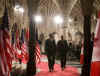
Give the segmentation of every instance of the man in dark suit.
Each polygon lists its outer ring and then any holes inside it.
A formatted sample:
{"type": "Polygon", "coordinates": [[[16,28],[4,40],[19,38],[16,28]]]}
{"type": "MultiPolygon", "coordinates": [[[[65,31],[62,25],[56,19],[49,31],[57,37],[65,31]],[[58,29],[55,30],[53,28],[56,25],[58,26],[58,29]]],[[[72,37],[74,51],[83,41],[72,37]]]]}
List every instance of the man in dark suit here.
{"type": "Polygon", "coordinates": [[[66,39],[65,41],[63,36],[61,36],[61,40],[59,40],[57,46],[57,50],[60,56],[61,66],[61,67],[63,71],[66,65],[66,56],[68,49],[68,45],[66,39]]]}
{"type": "Polygon", "coordinates": [[[56,45],[53,34],[50,34],[49,37],[50,38],[46,40],[45,45],[45,51],[47,55],[48,61],[49,71],[52,72],[54,68],[55,61],[56,49],[56,45]]]}

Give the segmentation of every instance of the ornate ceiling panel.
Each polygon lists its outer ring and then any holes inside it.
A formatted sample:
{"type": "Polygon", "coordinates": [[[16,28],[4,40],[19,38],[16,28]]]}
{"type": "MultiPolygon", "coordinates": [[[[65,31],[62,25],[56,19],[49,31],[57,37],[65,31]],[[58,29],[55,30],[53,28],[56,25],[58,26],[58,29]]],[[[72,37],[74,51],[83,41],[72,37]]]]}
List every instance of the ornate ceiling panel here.
{"type": "Polygon", "coordinates": [[[55,18],[53,17],[59,14],[62,14],[62,12],[56,0],[40,0],[40,1],[37,13],[42,15],[43,19],[43,22],[41,24],[37,24],[38,27],[41,32],[48,34],[48,33],[56,31],[56,29],[57,25],[55,24],[53,19],[55,18]]]}
{"type": "Polygon", "coordinates": [[[100,0],[95,0],[93,6],[94,4],[95,9],[100,10],[100,0]]]}
{"type": "Polygon", "coordinates": [[[58,14],[61,13],[61,9],[57,7],[60,7],[56,4],[59,4],[55,2],[57,1],[51,0],[40,0],[39,7],[38,8],[38,12],[42,13],[44,16],[53,16],[58,13],[58,14]]]}
{"type": "MultiPolygon", "coordinates": [[[[42,24],[45,25],[51,26],[51,25],[55,27],[54,23],[52,23],[52,17],[58,14],[63,14],[65,22],[64,21],[64,25],[67,25],[68,21],[69,20],[65,17],[70,17],[74,19],[74,21],[73,25],[82,28],[83,20],[82,12],[81,9],[80,4],[80,0],[32,0],[32,2],[34,6],[31,8],[35,8],[33,7],[38,6],[38,10],[37,12],[42,14],[45,18],[45,23],[42,24]],[[38,1],[40,1],[38,5],[35,3],[38,1]],[[50,21],[47,21],[48,20],[50,21]]],[[[9,14],[11,17],[12,19],[13,17],[13,10],[12,10],[14,7],[15,4],[19,4],[23,7],[24,7],[25,10],[24,15],[24,20],[26,21],[23,21],[27,23],[24,24],[28,25],[29,24],[25,24],[28,23],[27,12],[28,12],[27,8],[27,4],[26,0],[8,0],[8,4],[7,4],[9,7],[10,12],[12,12],[12,13],[9,13],[9,14]],[[13,8],[12,7],[13,5],[13,8]]],[[[100,0],[95,0],[93,6],[95,7],[94,10],[96,11],[100,10],[100,0]]],[[[0,17],[2,16],[4,4],[4,0],[0,0],[0,17]]],[[[22,21],[21,23],[23,23],[22,21]]],[[[49,26],[48,28],[50,28],[49,26]]],[[[34,12],[34,9],[33,10],[34,12]]]]}
{"type": "Polygon", "coordinates": [[[64,15],[67,16],[70,14],[71,10],[72,9],[74,4],[75,4],[77,0],[57,0],[59,4],[60,8],[61,8],[64,15]]]}

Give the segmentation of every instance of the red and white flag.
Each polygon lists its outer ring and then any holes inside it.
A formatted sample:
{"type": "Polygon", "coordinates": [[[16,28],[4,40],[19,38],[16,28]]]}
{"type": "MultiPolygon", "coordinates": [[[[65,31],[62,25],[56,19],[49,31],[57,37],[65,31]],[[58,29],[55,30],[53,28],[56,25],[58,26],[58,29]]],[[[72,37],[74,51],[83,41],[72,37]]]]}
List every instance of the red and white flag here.
{"type": "Polygon", "coordinates": [[[91,70],[91,76],[100,76],[100,13],[99,11],[99,16],[97,20],[96,32],[94,41],[93,52],[92,57],[91,70]]]}
{"type": "Polygon", "coordinates": [[[1,69],[0,67],[1,72],[0,72],[2,76],[4,75],[5,76],[8,74],[6,73],[10,70],[8,70],[7,61],[5,54],[4,45],[3,36],[3,32],[4,31],[0,30],[0,65],[1,69]]]}
{"type": "Polygon", "coordinates": [[[40,47],[38,42],[36,42],[35,52],[36,54],[36,62],[39,63],[40,61],[41,54],[40,51],[40,47]]]}
{"type": "Polygon", "coordinates": [[[15,52],[14,54],[15,50],[12,48],[10,40],[10,36],[7,28],[3,29],[5,30],[0,30],[0,66],[2,71],[2,75],[5,76],[9,76],[10,73],[12,69],[12,61],[15,57],[15,52]]]}
{"type": "Polygon", "coordinates": [[[27,64],[29,57],[28,48],[26,43],[24,42],[21,47],[21,51],[22,59],[22,63],[27,64]]]}
{"type": "Polygon", "coordinates": [[[84,62],[84,52],[83,54],[84,50],[84,45],[82,40],[81,52],[80,59],[80,64],[83,64],[84,62]]]}

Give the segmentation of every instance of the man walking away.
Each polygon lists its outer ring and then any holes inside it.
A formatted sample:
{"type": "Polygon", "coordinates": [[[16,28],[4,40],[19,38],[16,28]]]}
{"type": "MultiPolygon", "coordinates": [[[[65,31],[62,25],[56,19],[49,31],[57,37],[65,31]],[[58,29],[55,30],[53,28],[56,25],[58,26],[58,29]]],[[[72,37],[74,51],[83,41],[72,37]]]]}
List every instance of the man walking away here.
{"type": "Polygon", "coordinates": [[[59,40],[57,46],[57,50],[60,56],[61,67],[63,71],[66,65],[66,56],[68,48],[68,45],[66,39],[65,41],[63,36],[61,36],[61,40],[59,40]]]}
{"type": "Polygon", "coordinates": [[[49,37],[50,38],[46,40],[45,45],[45,51],[47,55],[48,61],[49,71],[52,72],[54,68],[55,61],[56,49],[56,45],[53,34],[50,34],[49,37]]]}

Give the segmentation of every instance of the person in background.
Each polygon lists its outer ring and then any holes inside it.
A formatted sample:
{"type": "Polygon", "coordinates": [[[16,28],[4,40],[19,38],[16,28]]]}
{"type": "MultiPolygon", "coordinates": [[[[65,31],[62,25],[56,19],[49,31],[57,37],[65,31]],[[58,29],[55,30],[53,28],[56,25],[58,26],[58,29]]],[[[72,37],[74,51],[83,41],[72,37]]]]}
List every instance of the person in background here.
{"type": "Polygon", "coordinates": [[[48,60],[49,71],[52,72],[54,69],[55,60],[56,50],[56,45],[53,34],[50,34],[49,37],[45,42],[45,50],[48,60]]]}
{"type": "Polygon", "coordinates": [[[58,41],[57,48],[58,53],[59,51],[61,65],[62,70],[64,70],[64,69],[66,65],[66,57],[68,49],[68,45],[67,40],[65,40],[63,36],[61,36],[61,40],[58,41]]]}
{"type": "Polygon", "coordinates": [[[39,38],[39,42],[42,55],[43,53],[44,55],[44,38],[45,40],[44,35],[45,34],[41,33],[39,38]]]}

